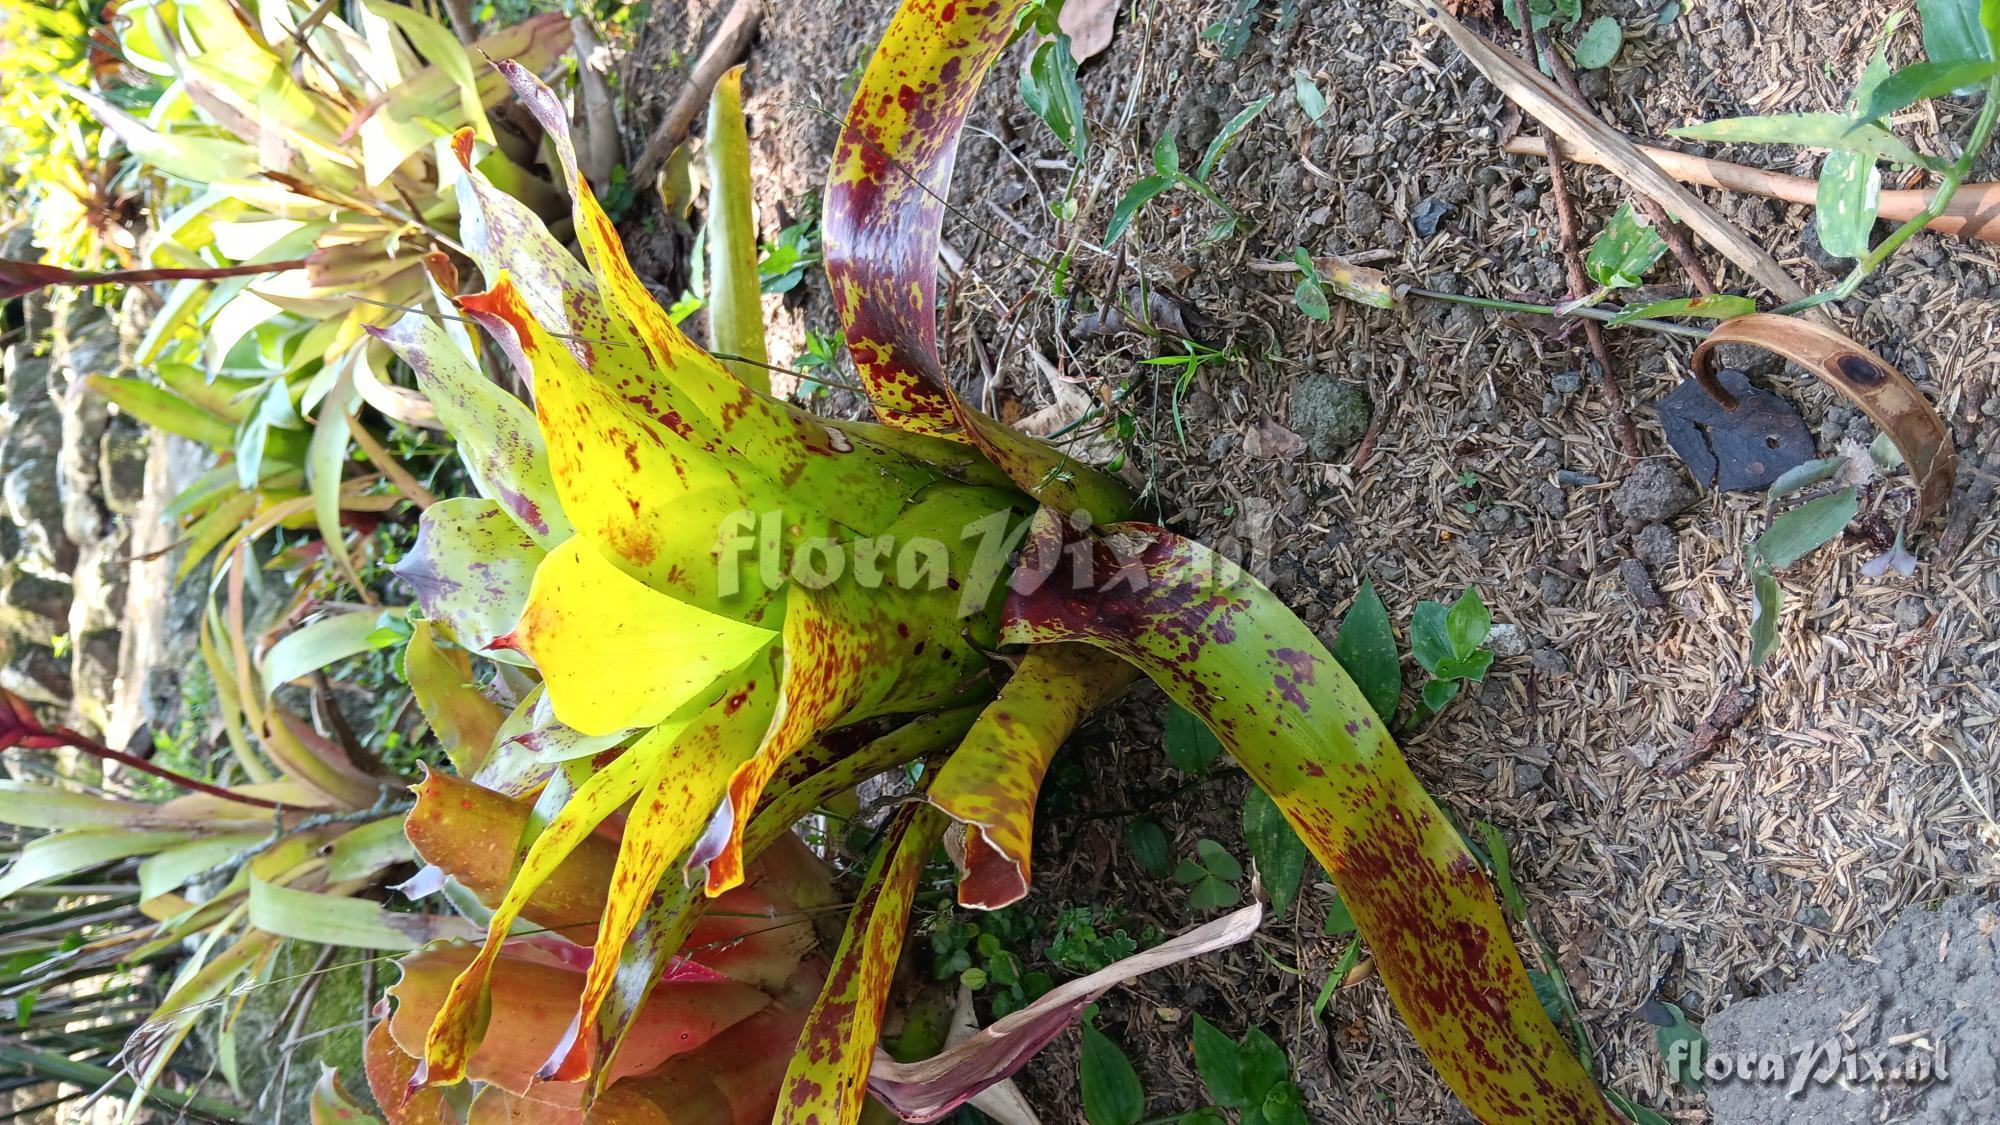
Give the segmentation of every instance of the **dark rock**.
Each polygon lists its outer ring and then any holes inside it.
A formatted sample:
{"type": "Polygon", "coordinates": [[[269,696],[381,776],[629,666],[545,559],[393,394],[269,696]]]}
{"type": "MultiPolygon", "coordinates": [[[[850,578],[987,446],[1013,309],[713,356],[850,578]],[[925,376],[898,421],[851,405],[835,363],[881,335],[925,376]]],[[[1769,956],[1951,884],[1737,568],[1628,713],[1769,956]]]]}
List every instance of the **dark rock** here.
{"type": "Polygon", "coordinates": [[[1436,197],[1425,197],[1416,204],[1411,213],[1411,223],[1418,236],[1427,238],[1435,234],[1440,222],[1453,208],[1452,204],[1436,197]]]}
{"type": "Polygon", "coordinates": [[[1544,603],[1552,606],[1564,604],[1576,585],[1576,581],[1558,572],[1544,570],[1538,578],[1539,594],[1544,603]]]}
{"type": "Polygon", "coordinates": [[[1373,405],[1367,393],[1357,385],[1342,383],[1325,376],[1310,376],[1293,387],[1288,426],[1306,440],[1310,456],[1315,460],[1328,461],[1336,459],[1342,451],[1354,445],[1365,435],[1373,416],[1373,405]]]}
{"type": "Polygon", "coordinates": [[[1665,524],[1653,523],[1643,528],[1634,539],[1634,551],[1638,558],[1655,569],[1664,569],[1673,565],[1678,560],[1677,547],[1674,533],[1665,524]]]}
{"type": "Polygon", "coordinates": [[[27,645],[17,650],[4,666],[0,666],[0,687],[30,702],[53,707],[67,707],[72,694],[69,668],[66,662],[56,657],[52,650],[42,645],[27,645]]]}
{"type": "Polygon", "coordinates": [[[1638,607],[1645,610],[1657,609],[1665,606],[1665,601],[1658,591],[1644,563],[1635,558],[1628,558],[1619,563],[1618,572],[1625,586],[1628,598],[1638,607]]]}
{"type": "Polygon", "coordinates": [[[128,516],[135,514],[143,498],[150,441],[143,430],[135,425],[127,425],[127,419],[121,415],[105,433],[98,455],[98,472],[105,506],[114,514],[128,516]]]}
{"type": "Polygon", "coordinates": [[[1583,384],[1583,375],[1581,371],[1569,371],[1555,374],[1551,379],[1551,388],[1559,394],[1568,395],[1573,395],[1581,391],[1583,384]]]}
{"type": "Polygon", "coordinates": [[[1665,460],[1655,459],[1640,463],[1612,492],[1611,503],[1621,516],[1646,522],[1660,522],[1675,516],[1693,504],[1696,498],[1695,491],[1679,467],[1665,460]]]}
{"type": "Polygon", "coordinates": [[[1584,487],[1593,486],[1601,483],[1601,478],[1595,474],[1576,470],[1562,469],[1557,471],[1556,476],[1557,483],[1565,487],[1584,487]]]}
{"type": "Polygon", "coordinates": [[[1569,501],[1562,488],[1554,484],[1544,483],[1536,489],[1535,502],[1539,510],[1553,518],[1560,519],[1566,516],[1569,509],[1569,501]]]}
{"type": "Polygon", "coordinates": [[[1570,667],[1565,656],[1558,650],[1552,647],[1536,647],[1530,654],[1531,665],[1537,673],[1554,679],[1569,675],[1570,667]]]}
{"type": "Polygon", "coordinates": [[[1515,791],[1517,795],[1527,795],[1541,788],[1546,780],[1546,766],[1528,762],[1516,762],[1514,767],[1515,791]]]}

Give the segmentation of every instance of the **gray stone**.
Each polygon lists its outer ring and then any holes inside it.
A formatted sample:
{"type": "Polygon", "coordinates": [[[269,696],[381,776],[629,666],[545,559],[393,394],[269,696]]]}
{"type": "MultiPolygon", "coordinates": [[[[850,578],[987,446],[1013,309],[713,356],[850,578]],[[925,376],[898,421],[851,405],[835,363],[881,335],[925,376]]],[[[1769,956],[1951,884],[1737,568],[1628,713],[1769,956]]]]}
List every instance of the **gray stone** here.
{"type": "Polygon", "coordinates": [[[1634,552],[1644,562],[1657,570],[1668,568],[1676,563],[1678,556],[1676,540],[1672,530],[1664,524],[1654,523],[1643,528],[1634,540],[1634,552]]]}
{"type": "Polygon", "coordinates": [[[55,635],[66,632],[72,599],[72,588],[68,583],[9,566],[6,574],[4,591],[0,591],[0,632],[36,644],[48,644],[55,635]]]}
{"type": "Polygon", "coordinates": [[[1537,487],[1535,495],[1536,506],[1545,514],[1553,518],[1560,519],[1567,515],[1569,507],[1568,498],[1562,488],[1555,484],[1545,483],[1537,487]]]}
{"type": "Polygon", "coordinates": [[[1556,476],[1557,484],[1572,488],[1593,486],[1601,483],[1601,478],[1594,474],[1578,470],[1562,469],[1557,471],[1556,476]]]}
{"type": "Polygon", "coordinates": [[[32,703],[53,707],[66,707],[71,695],[70,671],[66,663],[55,656],[51,649],[42,645],[19,646],[0,670],[0,687],[32,703]]]}
{"type": "Polygon", "coordinates": [[[1697,494],[1683,471],[1676,465],[1664,460],[1656,459],[1642,462],[1612,491],[1611,502],[1621,516],[1645,522],[1661,522],[1679,514],[1694,503],[1697,494]]]}
{"type": "Polygon", "coordinates": [[[1563,395],[1573,395],[1579,393],[1583,386],[1583,375],[1581,371],[1568,371],[1555,374],[1551,379],[1551,388],[1556,392],[1563,395]]]}
{"type": "Polygon", "coordinates": [[[1342,451],[1356,444],[1365,434],[1373,417],[1373,405],[1367,393],[1359,386],[1343,383],[1324,376],[1310,376],[1293,386],[1288,427],[1306,440],[1309,454],[1314,460],[1327,461],[1336,459],[1342,451]]]}
{"type": "Polygon", "coordinates": [[[1527,795],[1542,787],[1546,778],[1546,766],[1529,762],[1516,762],[1514,767],[1515,791],[1517,795],[1527,795]]]}
{"type": "Polygon", "coordinates": [[[1566,677],[1570,671],[1570,666],[1565,656],[1558,650],[1552,647],[1542,646],[1534,649],[1530,655],[1531,665],[1538,674],[1554,678],[1566,677]]]}
{"type": "Polygon", "coordinates": [[[104,504],[115,515],[130,516],[136,513],[143,498],[147,460],[151,443],[145,431],[120,415],[107,430],[100,445],[98,456],[98,473],[104,504]]]}
{"type": "Polygon", "coordinates": [[[1528,651],[1529,639],[1524,630],[1518,625],[1506,623],[1492,625],[1483,645],[1497,657],[1519,657],[1528,651]]]}

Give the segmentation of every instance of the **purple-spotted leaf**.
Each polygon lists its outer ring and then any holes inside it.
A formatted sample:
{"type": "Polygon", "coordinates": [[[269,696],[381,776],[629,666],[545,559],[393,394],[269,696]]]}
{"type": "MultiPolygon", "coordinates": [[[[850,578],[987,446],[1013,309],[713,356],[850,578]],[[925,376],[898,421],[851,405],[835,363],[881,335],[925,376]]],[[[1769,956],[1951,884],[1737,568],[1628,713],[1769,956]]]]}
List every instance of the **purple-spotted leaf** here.
{"type": "Polygon", "coordinates": [[[1618,1119],[1537,1001],[1486,876],[1448,819],[1417,781],[1367,699],[1313,634],[1272,594],[1233,563],[1196,544],[1145,524],[1110,525],[1084,534],[1045,511],[1026,554],[1055,565],[1018,571],[1004,636],[1016,643],[1084,642],[1131,660],[1178,702],[1201,717],[1276,805],[1332,877],[1366,941],[1393,1001],[1445,1081],[1475,1114],[1487,1120],[1536,1120],[1615,1123],[1618,1119]]]}
{"type": "Polygon", "coordinates": [[[390,569],[412,590],[426,617],[444,624],[463,646],[491,659],[522,665],[529,664],[527,656],[495,643],[514,631],[527,600],[534,572],[546,553],[495,501],[461,497],[439,501],[422,514],[416,546],[390,569]]]}

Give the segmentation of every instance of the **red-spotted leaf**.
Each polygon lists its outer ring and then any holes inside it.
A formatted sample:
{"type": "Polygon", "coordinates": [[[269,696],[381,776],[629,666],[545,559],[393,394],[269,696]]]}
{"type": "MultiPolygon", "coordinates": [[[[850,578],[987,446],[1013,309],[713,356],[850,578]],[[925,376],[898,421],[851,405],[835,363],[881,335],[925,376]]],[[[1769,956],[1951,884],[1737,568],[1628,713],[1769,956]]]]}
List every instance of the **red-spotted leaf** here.
{"type": "Polygon", "coordinates": [[[1613,1123],[1619,1120],[1548,1018],[1535,994],[1486,876],[1445,815],[1415,778],[1367,699],[1313,634],[1263,586],[1214,552],[1155,527],[1127,523],[1080,534],[1053,516],[1039,519],[1029,555],[1055,565],[1019,572],[1008,606],[1007,640],[1026,643],[1085,642],[1127,658],[1208,724],[1256,783],[1265,790],[1331,876],[1357,923],[1392,999],[1447,1084],[1482,1119],[1613,1123]]]}

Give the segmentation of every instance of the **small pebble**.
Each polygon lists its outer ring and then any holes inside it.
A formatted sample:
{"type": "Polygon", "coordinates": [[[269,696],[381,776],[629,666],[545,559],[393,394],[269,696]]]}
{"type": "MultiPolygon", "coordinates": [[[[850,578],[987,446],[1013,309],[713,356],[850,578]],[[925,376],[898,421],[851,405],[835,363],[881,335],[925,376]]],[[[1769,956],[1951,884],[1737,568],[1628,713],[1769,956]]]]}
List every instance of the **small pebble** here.
{"type": "Polygon", "coordinates": [[[1499,657],[1517,657],[1523,655],[1528,650],[1528,639],[1523,630],[1518,625],[1505,623],[1492,625],[1485,641],[1485,647],[1499,657]]]}
{"type": "Polygon", "coordinates": [[[1570,371],[1556,374],[1551,379],[1551,388],[1562,395],[1572,395],[1577,393],[1582,389],[1583,377],[1581,371],[1570,371]]]}
{"type": "Polygon", "coordinates": [[[1581,471],[1566,469],[1557,470],[1556,477],[1557,483],[1566,487],[1582,487],[1593,486],[1601,483],[1601,478],[1595,474],[1581,471]]]}
{"type": "Polygon", "coordinates": [[[1656,569],[1663,569],[1672,566],[1677,560],[1677,547],[1673,532],[1665,524],[1653,523],[1645,526],[1635,537],[1634,552],[1643,562],[1656,569]]]}
{"type": "Polygon", "coordinates": [[[1537,673],[1553,678],[1568,676],[1570,669],[1569,662],[1561,652],[1553,647],[1544,646],[1534,649],[1530,657],[1532,666],[1537,673]]]}
{"type": "Polygon", "coordinates": [[[1546,778],[1546,767],[1526,762],[1517,762],[1514,769],[1516,795],[1526,795],[1542,787],[1546,778]]]}

